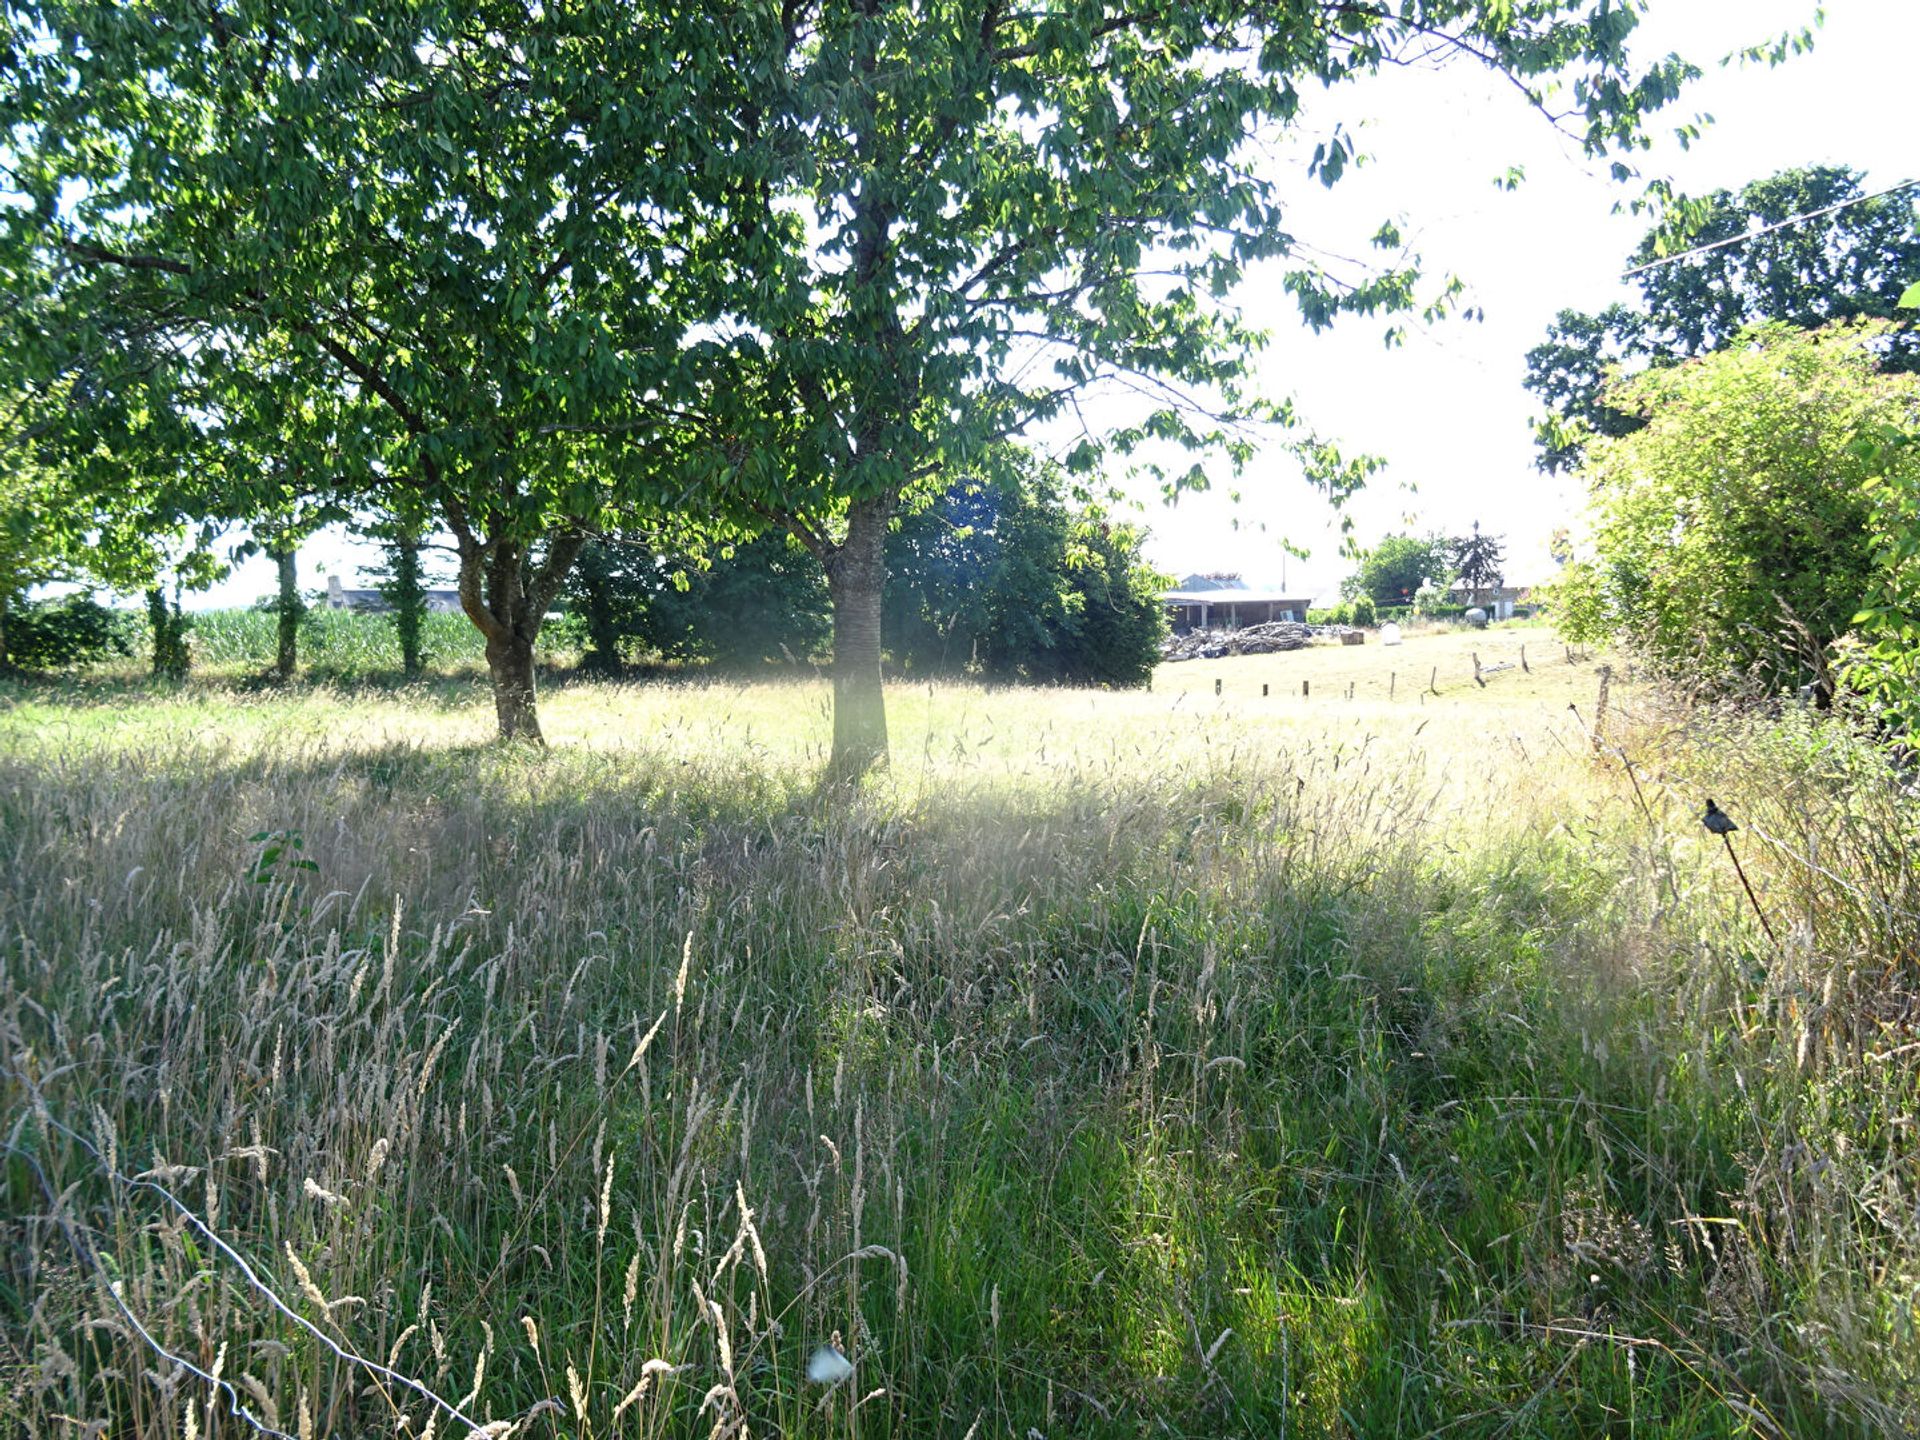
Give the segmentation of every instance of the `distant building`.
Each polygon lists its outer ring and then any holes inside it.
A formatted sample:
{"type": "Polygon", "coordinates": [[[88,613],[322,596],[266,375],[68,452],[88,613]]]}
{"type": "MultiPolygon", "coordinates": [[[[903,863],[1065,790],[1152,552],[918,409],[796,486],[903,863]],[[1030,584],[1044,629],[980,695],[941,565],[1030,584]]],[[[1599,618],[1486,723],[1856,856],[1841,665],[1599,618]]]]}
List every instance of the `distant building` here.
{"type": "MultiPolygon", "coordinates": [[[[337,575],[329,575],[326,604],[329,609],[374,612],[389,612],[392,607],[383,593],[373,589],[346,589],[337,575]]],[[[429,613],[457,613],[462,609],[458,589],[428,589],[423,592],[424,607],[429,613]]]]}
{"type": "Polygon", "coordinates": [[[1279,620],[1305,621],[1311,597],[1289,596],[1278,591],[1248,588],[1237,573],[1191,574],[1160,597],[1175,633],[1218,628],[1232,629],[1279,620]]]}
{"type": "Polygon", "coordinates": [[[1517,607],[1529,605],[1532,593],[1531,587],[1507,585],[1476,587],[1457,582],[1448,590],[1446,598],[1448,604],[1482,608],[1490,619],[1511,619],[1517,607]]]}

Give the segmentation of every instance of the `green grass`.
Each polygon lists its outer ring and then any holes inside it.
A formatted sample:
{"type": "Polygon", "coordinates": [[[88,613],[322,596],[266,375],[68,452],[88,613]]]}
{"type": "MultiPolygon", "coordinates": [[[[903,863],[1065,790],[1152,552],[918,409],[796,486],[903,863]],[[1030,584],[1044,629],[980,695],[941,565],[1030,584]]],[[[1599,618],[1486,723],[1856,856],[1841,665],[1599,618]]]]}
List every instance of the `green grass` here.
{"type": "MultiPolygon", "coordinates": [[[[780,1435],[1899,1435],[1917,1423],[1913,997],[1919,934],[1911,804],[1855,740],[1805,717],[1714,719],[1617,684],[1612,756],[1596,762],[1569,700],[1590,719],[1596,676],[1536,630],[1163,667],[1150,694],[899,686],[891,697],[895,767],[855,799],[815,791],[829,721],[818,682],[548,686],[545,755],[490,745],[486,696],[468,679],[382,690],[34,686],[0,700],[0,1049],[56,1116],[171,1186],[330,1336],[529,1436],[707,1435],[719,1421],[780,1435]],[[1741,853],[1784,941],[1769,947],[1695,808],[1706,785],[1743,824],[1741,853]],[[854,1382],[825,1393],[802,1379],[807,1354],[837,1329],[858,1363],[854,1382]],[[1440,694],[1385,693],[1380,670],[1439,667],[1440,694]],[[1524,640],[1531,665],[1472,682],[1470,651],[1490,665],[1524,640]],[[653,1357],[675,1366],[612,1419],[653,1357]]],[[[264,1394],[288,1430],[305,1404],[318,1434],[393,1433],[389,1401],[261,1303],[148,1193],[116,1189],[11,1078],[6,1121],[158,1339],[264,1394]]],[[[30,1166],[10,1166],[0,1398],[19,1434],[55,1433],[58,1414],[138,1435],[181,1436],[207,1387],[135,1381],[155,1364],[59,1231],[30,1166]]],[[[392,1395],[417,1435],[429,1417],[417,1396],[392,1395]]]]}

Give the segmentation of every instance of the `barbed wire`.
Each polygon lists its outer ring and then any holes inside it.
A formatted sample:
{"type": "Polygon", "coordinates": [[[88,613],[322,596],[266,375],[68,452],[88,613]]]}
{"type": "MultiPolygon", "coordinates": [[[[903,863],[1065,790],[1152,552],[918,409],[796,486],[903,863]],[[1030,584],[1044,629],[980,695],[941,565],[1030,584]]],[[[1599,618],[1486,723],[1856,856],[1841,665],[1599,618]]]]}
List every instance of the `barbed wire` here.
{"type": "Polygon", "coordinates": [[[59,1194],[36,1155],[12,1139],[4,1141],[4,1152],[19,1159],[32,1171],[47,1202],[51,1221],[60,1228],[77,1259],[99,1277],[124,1319],[153,1353],[169,1364],[206,1382],[212,1388],[226,1393],[229,1414],[272,1440],[300,1440],[296,1436],[274,1427],[250,1410],[233,1384],[171,1351],[147,1329],[126,1301],[121,1283],[113,1279],[94,1247],[82,1235],[67,1215],[59,1194]]]}
{"type": "MultiPolygon", "coordinates": [[[[128,1176],[115,1167],[87,1137],[54,1116],[39,1085],[18,1070],[4,1069],[0,1075],[21,1085],[32,1098],[31,1112],[43,1126],[66,1137],[90,1157],[101,1174],[127,1190],[149,1190],[160,1197],[213,1248],[237,1268],[246,1281],[278,1313],[341,1360],[413,1392],[481,1440],[498,1440],[510,1426],[478,1423],[417,1379],[343,1346],[298,1313],[261,1277],[250,1262],[167,1188],[151,1180],[128,1176]]],[[[70,1243],[108,1283],[116,1302],[142,1338],[157,1354],[227,1392],[235,1415],[276,1440],[297,1440],[260,1420],[242,1405],[232,1386],[169,1351],[134,1316],[117,1282],[112,1280],[98,1254],[85,1244],[60,1213],[57,1195],[40,1164],[13,1138],[5,1142],[6,1151],[23,1157],[36,1172],[70,1243]]]]}

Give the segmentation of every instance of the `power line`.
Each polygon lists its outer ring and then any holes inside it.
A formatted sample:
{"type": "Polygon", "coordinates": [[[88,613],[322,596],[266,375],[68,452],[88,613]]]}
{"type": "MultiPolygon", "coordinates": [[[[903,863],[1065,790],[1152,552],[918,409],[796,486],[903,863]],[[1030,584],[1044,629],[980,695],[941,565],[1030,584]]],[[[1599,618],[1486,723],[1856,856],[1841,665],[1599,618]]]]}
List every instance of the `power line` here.
{"type": "Polygon", "coordinates": [[[1624,280],[1657,268],[1702,254],[1743,243],[1767,234],[1804,223],[1854,206],[1890,196],[1920,185],[1920,180],[1909,179],[1879,192],[1856,197],[1730,237],[1651,261],[1623,272],[1620,278],[1624,280]]]}

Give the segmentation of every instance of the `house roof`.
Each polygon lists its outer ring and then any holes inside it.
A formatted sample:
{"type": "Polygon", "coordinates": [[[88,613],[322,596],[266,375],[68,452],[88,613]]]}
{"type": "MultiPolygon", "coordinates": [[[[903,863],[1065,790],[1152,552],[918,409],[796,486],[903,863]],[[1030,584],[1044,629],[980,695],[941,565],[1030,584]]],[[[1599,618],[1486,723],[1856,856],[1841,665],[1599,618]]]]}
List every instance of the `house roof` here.
{"type": "MultiPolygon", "coordinates": [[[[390,599],[384,591],[377,589],[356,589],[341,587],[329,587],[328,598],[349,603],[384,606],[390,599]]],[[[458,588],[435,588],[427,587],[420,592],[423,599],[447,602],[457,602],[460,598],[458,588]]]]}
{"type": "Polygon", "coordinates": [[[1276,591],[1266,591],[1235,587],[1211,589],[1177,589],[1162,592],[1160,598],[1166,604],[1200,604],[1219,605],[1272,603],[1306,607],[1311,603],[1309,596],[1286,595],[1276,591]]]}

